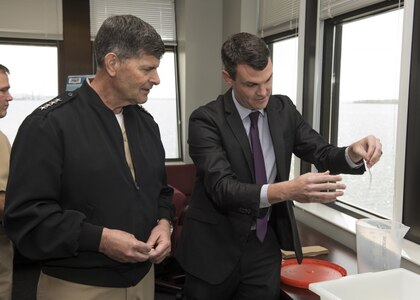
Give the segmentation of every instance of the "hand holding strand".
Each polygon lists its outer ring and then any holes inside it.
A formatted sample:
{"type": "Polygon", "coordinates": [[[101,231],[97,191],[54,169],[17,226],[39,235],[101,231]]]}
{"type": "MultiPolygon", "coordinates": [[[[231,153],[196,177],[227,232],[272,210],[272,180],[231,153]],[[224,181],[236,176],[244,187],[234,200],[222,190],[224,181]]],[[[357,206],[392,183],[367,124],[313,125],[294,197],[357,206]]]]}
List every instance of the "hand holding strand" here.
{"type": "Polygon", "coordinates": [[[291,180],[270,184],[268,188],[268,199],[271,204],[288,200],[294,200],[303,203],[308,203],[312,202],[321,203],[325,203],[335,201],[337,197],[341,196],[345,193],[342,191],[346,188],[345,184],[341,183],[342,177],[338,175],[330,175],[329,171],[322,173],[306,173],[291,180]]]}
{"type": "Polygon", "coordinates": [[[348,149],[348,153],[353,162],[356,163],[363,159],[365,160],[368,168],[370,168],[377,163],[380,159],[382,155],[382,145],[379,139],[372,135],[370,135],[350,145],[348,149]]]}

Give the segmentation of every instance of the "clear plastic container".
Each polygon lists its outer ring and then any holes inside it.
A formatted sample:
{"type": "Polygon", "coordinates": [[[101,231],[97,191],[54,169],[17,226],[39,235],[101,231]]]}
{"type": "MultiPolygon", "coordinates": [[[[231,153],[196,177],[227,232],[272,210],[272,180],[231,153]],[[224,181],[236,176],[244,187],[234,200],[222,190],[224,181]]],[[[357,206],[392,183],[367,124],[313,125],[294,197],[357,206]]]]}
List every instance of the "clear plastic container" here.
{"type": "Polygon", "coordinates": [[[358,273],[370,272],[374,272],[393,269],[400,267],[402,245],[403,239],[409,228],[401,223],[390,220],[378,219],[362,219],[357,221],[356,226],[357,256],[358,273]]]}

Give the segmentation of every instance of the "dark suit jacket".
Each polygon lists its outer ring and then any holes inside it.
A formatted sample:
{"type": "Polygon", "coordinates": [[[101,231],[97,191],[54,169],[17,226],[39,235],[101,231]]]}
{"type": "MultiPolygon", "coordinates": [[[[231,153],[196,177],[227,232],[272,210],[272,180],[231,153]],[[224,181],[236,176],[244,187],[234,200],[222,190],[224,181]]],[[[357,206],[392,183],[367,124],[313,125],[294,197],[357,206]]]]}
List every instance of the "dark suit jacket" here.
{"type": "MultiPolygon", "coordinates": [[[[219,284],[229,275],[238,262],[245,247],[250,228],[258,213],[261,185],[255,184],[253,163],[250,145],[245,129],[232,99],[232,91],[230,90],[215,100],[196,110],[191,114],[189,126],[189,139],[190,155],[196,166],[196,180],[190,204],[179,243],[177,247],[176,256],[183,268],[189,273],[212,284],[219,284]]],[[[284,181],[289,179],[290,166],[292,153],[304,160],[313,163],[319,171],[329,170],[333,173],[363,173],[364,169],[351,169],[345,159],[344,149],[330,145],[316,132],[305,121],[287,96],[276,95],[271,97],[266,109],[276,159],[277,175],[276,181],[284,181]]],[[[269,224],[274,228],[282,249],[295,250],[298,258],[302,258],[301,247],[292,207],[292,200],[272,205],[272,213],[269,224]]]]}

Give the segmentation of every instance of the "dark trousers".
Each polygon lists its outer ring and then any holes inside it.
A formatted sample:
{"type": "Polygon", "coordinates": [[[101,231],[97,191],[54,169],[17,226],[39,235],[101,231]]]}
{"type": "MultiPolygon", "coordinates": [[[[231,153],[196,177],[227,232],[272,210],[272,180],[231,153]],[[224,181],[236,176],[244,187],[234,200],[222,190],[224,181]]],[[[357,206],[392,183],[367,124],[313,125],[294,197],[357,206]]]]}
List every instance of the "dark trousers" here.
{"type": "Polygon", "coordinates": [[[261,299],[268,300],[272,299],[278,300],[280,297],[280,273],[281,255],[280,246],[273,230],[269,227],[266,238],[262,244],[255,235],[255,231],[251,231],[243,254],[238,264],[230,275],[220,285],[213,285],[189,274],[186,274],[185,284],[184,288],[185,294],[185,299],[190,300],[233,300],[261,299]]]}

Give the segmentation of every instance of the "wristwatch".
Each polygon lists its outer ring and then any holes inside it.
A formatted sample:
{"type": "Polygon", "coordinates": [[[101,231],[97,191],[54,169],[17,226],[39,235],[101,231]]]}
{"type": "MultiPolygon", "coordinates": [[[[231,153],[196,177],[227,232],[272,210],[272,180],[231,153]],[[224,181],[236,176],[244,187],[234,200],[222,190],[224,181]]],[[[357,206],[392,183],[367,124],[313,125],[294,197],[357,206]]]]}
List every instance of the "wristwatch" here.
{"type": "Polygon", "coordinates": [[[173,229],[173,224],[171,220],[167,218],[161,218],[163,219],[158,219],[157,222],[158,223],[161,221],[159,220],[164,220],[168,221],[168,222],[170,226],[170,235],[172,235],[174,228],[173,229]]]}

